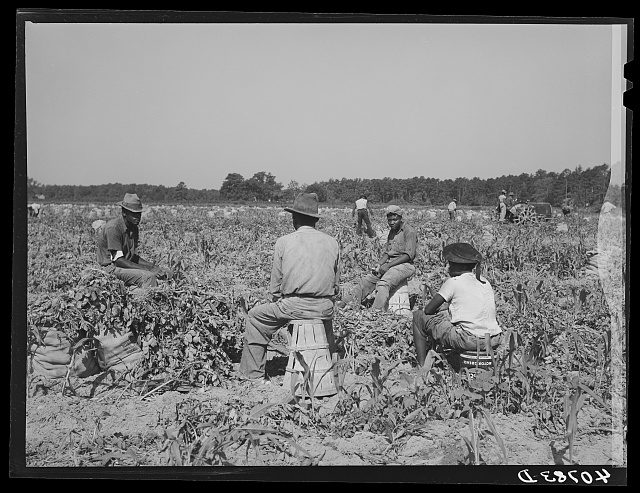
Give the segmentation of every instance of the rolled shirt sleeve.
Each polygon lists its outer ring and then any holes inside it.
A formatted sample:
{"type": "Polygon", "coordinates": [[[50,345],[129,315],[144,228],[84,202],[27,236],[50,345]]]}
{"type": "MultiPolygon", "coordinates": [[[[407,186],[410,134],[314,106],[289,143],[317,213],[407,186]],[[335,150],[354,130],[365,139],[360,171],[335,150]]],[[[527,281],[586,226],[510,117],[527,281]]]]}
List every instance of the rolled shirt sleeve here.
{"type": "Polygon", "coordinates": [[[107,245],[106,246],[109,251],[114,252],[120,251],[124,251],[124,247],[122,239],[123,237],[123,233],[120,229],[117,224],[109,224],[105,229],[106,241],[107,245]]]}

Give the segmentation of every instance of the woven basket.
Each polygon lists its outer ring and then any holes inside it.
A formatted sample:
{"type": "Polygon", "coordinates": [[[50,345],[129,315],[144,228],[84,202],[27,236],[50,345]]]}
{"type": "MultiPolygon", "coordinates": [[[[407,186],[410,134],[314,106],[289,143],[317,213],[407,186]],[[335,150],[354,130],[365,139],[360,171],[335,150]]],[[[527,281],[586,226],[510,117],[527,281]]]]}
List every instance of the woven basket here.
{"type": "Polygon", "coordinates": [[[291,333],[288,362],[282,386],[298,396],[304,395],[318,397],[329,396],[337,394],[336,375],[336,370],[333,366],[325,324],[322,320],[314,319],[312,320],[292,320],[289,324],[288,328],[291,333]],[[311,368],[310,377],[305,388],[303,390],[305,370],[305,365],[311,368]],[[300,358],[305,364],[301,363],[300,358]]]}

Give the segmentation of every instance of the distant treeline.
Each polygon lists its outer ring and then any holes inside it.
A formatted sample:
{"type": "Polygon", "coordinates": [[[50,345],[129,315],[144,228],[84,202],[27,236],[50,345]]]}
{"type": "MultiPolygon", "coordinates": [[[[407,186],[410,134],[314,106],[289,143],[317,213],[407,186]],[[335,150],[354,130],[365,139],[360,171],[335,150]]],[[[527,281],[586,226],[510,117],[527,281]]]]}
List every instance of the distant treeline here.
{"type": "Polygon", "coordinates": [[[28,177],[28,196],[31,201],[43,196],[45,201],[60,202],[89,202],[100,203],[117,202],[128,192],[138,194],[144,203],[185,203],[198,204],[262,202],[289,203],[301,191],[317,192],[320,201],[328,205],[350,204],[362,194],[366,194],[371,203],[401,203],[431,206],[443,206],[456,197],[460,206],[489,206],[495,204],[500,191],[514,192],[518,200],[543,201],[559,207],[567,197],[577,207],[598,207],[606,200],[618,206],[622,205],[624,189],[608,190],[611,166],[604,164],[583,170],[581,166],[572,171],[567,169],[560,173],[539,170],[534,174],[510,175],[487,179],[473,178],[442,179],[419,177],[401,179],[388,177],[368,179],[332,179],[306,185],[292,181],[285,187],[270,173],[263,171],[257,173],[248,179],[237,173],[229,173],[219,190],[189,188],[183,181],[171,188],[161,185],[111,183],[102,185],[43,185],[28,177]]]}

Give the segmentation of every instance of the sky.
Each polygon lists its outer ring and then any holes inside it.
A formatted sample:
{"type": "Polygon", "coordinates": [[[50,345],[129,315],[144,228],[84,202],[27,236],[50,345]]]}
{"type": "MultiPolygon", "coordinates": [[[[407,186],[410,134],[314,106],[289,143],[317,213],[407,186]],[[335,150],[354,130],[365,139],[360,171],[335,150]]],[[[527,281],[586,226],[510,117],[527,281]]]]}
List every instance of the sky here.
{"type": "Polygon", "coordinates": [[[484,179],[506,175],[591,167],[610,162],[612,134],[612,25],[562,24],[250,23],[156,24],[116,23],[27,23],[25,31],[27,175],[43,184],[91,185],[117,182],[174,186],[183,181],[191,189],[219,189],[228,173],[240,173],[246,180],[259,171],[271,172],[285,187],[292,180],[302,184],[342,178],[478,177],[484,179]]]}

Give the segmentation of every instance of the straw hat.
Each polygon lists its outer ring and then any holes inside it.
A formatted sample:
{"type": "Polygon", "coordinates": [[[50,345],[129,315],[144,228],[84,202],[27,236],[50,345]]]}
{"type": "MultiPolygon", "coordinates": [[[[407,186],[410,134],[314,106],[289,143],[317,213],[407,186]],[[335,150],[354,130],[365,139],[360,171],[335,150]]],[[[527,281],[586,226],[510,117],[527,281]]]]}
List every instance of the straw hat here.
{"type": "Polygon", "coordinates": [[[138,196],[134,193],[126,193],[122,202],[118,203],[121,207],[128,210],[132,212],[142,212],[143,209],[141,201],[138,196]]]}
{"type": "Polygon", "coordinates": [[[320,218],[318,211],[318,198],[316,193],[300,193],[295,199],[292,207],[285,207],[284,210],[288,212],[301,214],[316,218],[320,218]]]}

